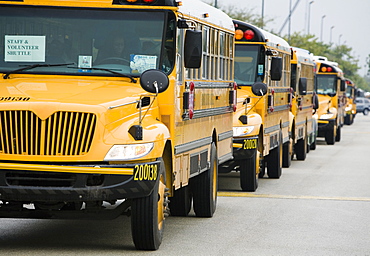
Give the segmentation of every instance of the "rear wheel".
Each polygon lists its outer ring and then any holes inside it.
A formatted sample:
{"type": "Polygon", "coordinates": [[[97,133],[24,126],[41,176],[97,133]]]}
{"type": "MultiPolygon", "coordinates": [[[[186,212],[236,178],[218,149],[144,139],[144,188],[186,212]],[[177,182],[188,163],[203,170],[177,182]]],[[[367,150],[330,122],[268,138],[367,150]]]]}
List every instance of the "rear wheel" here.
{"type": "Polygon", "coordinates": [[[368,109],[364,109],[363,112],[364,115],[368,115],[369,111],[368,109]]]}
{"type": "Polygon", "coordinates": [[[196,216],[201,217],[212,217],[214,213],[216,208],[217,198],[217,185],[218,187],[217,178],[218,174],[217,151],[216,147],[213,142],[211,146],[210,165],[210,169],[192,178],[191,182],[193,198],[193,206],[196,216]]]}
{"type": "Polygon", "coordinates": [[[160,169],[157,178],[157,182],[151,194],[147,197],[137,198],[132,200],[131,211],[132,211],[131,222],[132,236],[136,249],[143,250],[157,250],[162,242],[165,218],[165,213],[167,206],[166,183],[164,162],[162,161],[160,165],[160,169]]]}
{"type": "Polygon", "coordinates": [[[239,164],[240,172],[240,184],[243,191],[247,191],[252,192],[256,191],[256,190],[258,186],[258,181],[257,176],[259,165],[258,161],[259,162],[257,158],[258,152],[256,149],[253,155],[253,156],[244,160],[241,160],[239,164]]]}

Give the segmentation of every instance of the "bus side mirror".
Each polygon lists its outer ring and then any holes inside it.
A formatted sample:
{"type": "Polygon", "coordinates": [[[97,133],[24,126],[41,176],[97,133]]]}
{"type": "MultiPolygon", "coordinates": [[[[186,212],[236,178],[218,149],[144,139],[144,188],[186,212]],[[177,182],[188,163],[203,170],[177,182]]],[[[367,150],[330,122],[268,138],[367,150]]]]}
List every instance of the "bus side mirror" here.
{"type": "Polygon", "coordinates": [[[346,85],[345,80],[341,80],[340,83],[340,91],[344,92],[345,90],[346,92],[346,85]]]}
{"type": "Polygon", "coordinates": [[[306,95],[307,93],[307,78],[301,77],[299,80],[299,94],[302,95],[306,95]]]}
{"type": "Polygon", "coordinates": [[[148,92],[153,93],[159,93],[163,92],[168,88],[169,84],[169,80],[167,76],[163,71],[154,69],[150,69],[143,72],[140,77],[140,84],[143,89],[148,92]]]}
{"type": "Polygon", "coordinates": [[[282,58],[280,57],[272,57],[271,62],[271,68],[270,72],[271,80],[276,81],[277,81],[281,80],[282,74],[282,66],[283,68],[282,58]]]}
{"type": "Polygon", "coordinates": [[[268,89],[266,84],[261,82],[257,82],[252,85],[252,90],[253,94],[255,94],[257,96],[263,96],[267,93],[267,89],[268,89]]]}
{"type": "Polygon", "coordinates": [[[185,37],[184,56],[184,64],[185,68],[200,68],[201,66],[202,54],[202,32],[198,30],[187,30],[186,33],[185,37]]]}

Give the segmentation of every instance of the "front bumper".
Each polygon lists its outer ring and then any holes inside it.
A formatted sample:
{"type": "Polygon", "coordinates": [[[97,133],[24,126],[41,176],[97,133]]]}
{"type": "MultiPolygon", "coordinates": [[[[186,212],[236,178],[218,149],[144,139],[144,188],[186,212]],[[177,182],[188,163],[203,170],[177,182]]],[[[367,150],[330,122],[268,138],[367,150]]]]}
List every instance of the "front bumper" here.
{"type": "Polygon", "coordinates": [[[235,160],[241,160],[246,158],[250,158],[254,155],[257,150],[258,146],[258,136],[253,136],[255,137],[238,138],[234,138],[233,141],[233,155],[235,160]]]}
{"type": "Polygon", "coordinates": [[[334,119],[332,120],[319,120],[318,123],[318,135],[319,137],[323,137],[325,136],[325,132],[329,130],[333,130],[335,128],[336,120],[334,119]]]}
{"type": "Polygon", "coordinates": [[[157,181],[157,176],[160,169],[160,161],[155,161],[137,164],[111,165],[106,164],[92,165],[71,165],[65,164],[55,165],[39,164],[41,163],[32,164],[0,162],[0,200],[6,201],[31,202],[39,201],[48,202],[55,202],[62,201],[66,202],[93,201],[107,201],[148,196],[152,191],[157,181]]]}

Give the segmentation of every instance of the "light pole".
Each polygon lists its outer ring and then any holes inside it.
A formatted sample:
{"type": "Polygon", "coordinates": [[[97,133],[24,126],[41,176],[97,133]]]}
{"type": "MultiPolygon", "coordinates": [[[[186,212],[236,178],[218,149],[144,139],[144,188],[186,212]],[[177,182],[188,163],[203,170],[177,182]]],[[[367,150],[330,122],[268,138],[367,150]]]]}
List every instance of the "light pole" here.
{"type": "Polygon", "coordinates": [[[289,11],[289,17],[288,32],[288,43],[290,43],[291,27],[291,23],[292,7],[292,0],[290,0],[289,11]]]}
{"type": "Polygon", "coordinates": [[[308,14],[308,33],[306,34],[310,34],[310,8],[312,3],[313,5],[314,1],[310,1],[309,3],[308,14]]]}
{"type": "Polygon", "coordinates": [[[262,5],[261,20],[261,27],[263,30],[264,24],[264,0],[262,0],[262,5]]]}
{"type": "Polygon", "coordinates": [[[323,21],[326,16],[327,15],[323,15],[321,21],[321,32],[320,41],[324,41],[322,40],[323,36],[323,21]]]}
{"type": "Polygon", "coordinates": [[[332,41],[332,31],[335,26],[331,26],[330,33],[330,44],[332,41]]]}

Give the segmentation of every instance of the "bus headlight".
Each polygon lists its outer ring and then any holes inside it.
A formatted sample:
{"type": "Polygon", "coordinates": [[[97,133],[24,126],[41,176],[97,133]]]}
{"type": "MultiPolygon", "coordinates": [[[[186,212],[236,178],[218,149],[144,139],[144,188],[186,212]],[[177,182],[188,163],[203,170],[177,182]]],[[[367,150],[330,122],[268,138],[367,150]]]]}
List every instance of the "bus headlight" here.
{"type": "Polygon", "coordinates": [[[247,135],[251,133],[254,129],[254,126],[247,126],[243,127],[233,127],[233,136],[235,137],[247,135]]]}
{"type": "Polygon", "coordinates": [[[351,111],[352,107],[350,104],[349,106],[345,107],[345,110],[346,112],[351,111]]]}
{"type": "Polygon", "coordinates": [[[147,143],[143,144],[121,145],[114,145],[108,152],[104,159],[104,161],[120,161],[134,159],[142,157],[146,155],[153,149],[154,143],[147,143]]]}
{"type": "Polygon", "coordinates": [[[326,113],[328,114],[324,114],[320,116],[320,119],[331,119],[335,116],[334,115],[333,113],[326,113]]]}

